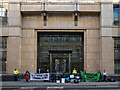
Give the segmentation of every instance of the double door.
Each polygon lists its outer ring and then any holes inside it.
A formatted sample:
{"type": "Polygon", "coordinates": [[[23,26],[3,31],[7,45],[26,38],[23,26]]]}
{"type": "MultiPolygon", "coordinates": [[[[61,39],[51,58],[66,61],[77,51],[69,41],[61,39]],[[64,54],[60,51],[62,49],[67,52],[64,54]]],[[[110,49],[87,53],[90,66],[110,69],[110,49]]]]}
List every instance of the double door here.
{"type": "Polygon", "coordinates": [[[67,72],[67,68],[68,64],[67,66],[68,62],[67,63],[66,59],[55,59],[53,62],[54,66],[53,64],[54,67],[53,68],[54,72],[59,73],[63,73],[67,72]]]}
{"type": "Polygon", "coordinates": [[[60,53],[50,53],[50,72],[53,73],[69,73],[70,71],[70,53],[62,53],[58,52],[60,53]]]}

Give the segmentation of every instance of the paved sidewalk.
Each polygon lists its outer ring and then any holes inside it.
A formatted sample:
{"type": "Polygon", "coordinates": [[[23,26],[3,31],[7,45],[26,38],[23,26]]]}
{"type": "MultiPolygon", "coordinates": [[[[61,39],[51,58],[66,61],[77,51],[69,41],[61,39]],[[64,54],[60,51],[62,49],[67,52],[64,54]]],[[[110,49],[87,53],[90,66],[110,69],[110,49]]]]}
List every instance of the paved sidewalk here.
{"type": "Polygon", "coordinates": [[[45,82],[35,81],[25,82],[25,80],[20,80],[22,81],[15,81],[17,82],[13,81],[8,81],[0,82],[1,84],[2,82],[1,86],[2,84],[2,87],[42,87],[57,86],[61,86],[65,87],[74,86],[78,87],[78,86],[80,87],[83,86],[81,87],[86,86],[96,86],[94,87],[102,86],[107,87],[111,86],[116,87],[120,87],[120,82],[87,82],[73,83],[61,83],[49,82],[45,82]]]}

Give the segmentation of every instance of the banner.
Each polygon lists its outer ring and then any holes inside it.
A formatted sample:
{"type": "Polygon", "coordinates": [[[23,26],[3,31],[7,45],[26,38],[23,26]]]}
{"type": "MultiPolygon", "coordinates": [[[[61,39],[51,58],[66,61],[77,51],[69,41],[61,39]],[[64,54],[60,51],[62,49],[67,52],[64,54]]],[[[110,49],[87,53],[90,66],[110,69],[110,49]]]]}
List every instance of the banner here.
{"type": "Polygon", "coordinates": [[[30,80],[49,80],[49,73],[43,73],[37,74],[31,73],[30,76],[30,80]]]}
{"type": "Polygon", "coordinates": [[[87,81],[99,81],[100,77],[100,73],[89,73],[81,72],[81,74],[82,80],[87,81]]]}

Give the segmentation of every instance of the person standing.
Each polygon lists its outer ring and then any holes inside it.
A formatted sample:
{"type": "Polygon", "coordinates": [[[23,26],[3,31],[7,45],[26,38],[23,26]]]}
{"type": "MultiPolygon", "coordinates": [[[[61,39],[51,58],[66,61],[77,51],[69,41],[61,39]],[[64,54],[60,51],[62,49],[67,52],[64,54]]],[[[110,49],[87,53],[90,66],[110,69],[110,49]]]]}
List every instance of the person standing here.
{"type": "Polygon", "coordinates": [[[40,67],[38,70],[38,73],[40,73],[41,69],[40,71],[40,67]]]}
{"type": "Polygon", "coordinates": [[[47,73],[49,73],[49,70],[47,68],[47,73]]]}
{"type": "Polygon", "coordinates": [[[85,79],[87,79],[86,70],[84,70],[84,82],[88,81],[85,79]]]}
{"type": "Polygon", "coordinates": [[[29,81],[30,74],[27,70],[25,74],[26,82],[30,82],[29,81]]]}
{"type": "Polygon", "coordinates": [[[17,81],[18,79],[18,73],[19,73],[17,69],[15,69],[14,72],[14,81],[17,81]]]}
{"type": "Polygon", "coordinates": [[[103,76],[103,82],[106,81],[107,71],[106,73],[104,69],[103,76]]]}
{"type": "Polygon", "coordinates": [[[74,67],[73,74],[73,75],[77,75],[77,71],[74,67]]]}
{"type": "Polygon", "coordinates": [[[99,82],[102,81],[102,75],[100,70],[98,71],[99,75],[100,73],[99,82]]]}

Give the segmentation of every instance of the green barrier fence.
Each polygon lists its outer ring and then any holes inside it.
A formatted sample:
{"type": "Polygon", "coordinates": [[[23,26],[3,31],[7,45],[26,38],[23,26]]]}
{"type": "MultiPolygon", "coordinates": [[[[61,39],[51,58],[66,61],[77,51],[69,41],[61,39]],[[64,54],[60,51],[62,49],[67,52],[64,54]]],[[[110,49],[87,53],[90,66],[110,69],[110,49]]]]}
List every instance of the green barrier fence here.
{"type": "Polygon", "coordinates": [[[89,73],[81,72],[81,74],[82,80],[87,81],[92,81],[90,82],[95,81],[99,81],[100,77],[100,73],[89,73]]]}

